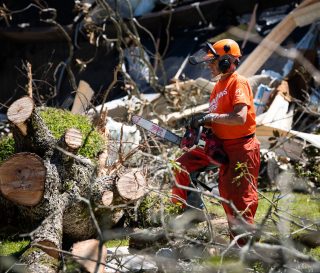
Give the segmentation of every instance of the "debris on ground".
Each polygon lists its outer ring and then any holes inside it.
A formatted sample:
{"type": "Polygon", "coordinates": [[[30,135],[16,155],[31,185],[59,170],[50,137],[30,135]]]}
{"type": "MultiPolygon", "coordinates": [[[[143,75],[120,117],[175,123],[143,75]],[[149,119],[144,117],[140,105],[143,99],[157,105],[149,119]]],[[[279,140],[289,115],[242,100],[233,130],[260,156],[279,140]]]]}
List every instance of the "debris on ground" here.
{"type": "Polygon", "coordinates": [[[312,256],[316,253],[319,222],[290,214],[283,216],[278,208],[278,201],[291,202],[293,193],[310,194],[310,200],[319,198],[320,182],[320,47],[320,2],[315,0],[295,1],[268,1],[255,4],[245,0],[241,9],[237,1],[207,0],[104,1],[83,0],[65,2],[66,7],[37,1],[8,2],[0,6],[0,37],[3,42],[3,91],[1,91],[0,142],[5,152],[0,167],[0,191],[1,215],[11,226],[17,214],[31,225],[24,236],[30,237],[30,248],[15,261],[6,262],[6,270],[22,262],[31,272],[66,272],[69,257],[87,272],[199,272],[220,271],[224,259],[232,261],[223,269],[227,272],[235,269],[252,272],[258,263],[273,272],[280,272],[289,266],[294,270],[305,269],[316,273],[320,267],[318,260],[312,256]],[[211,190],[198,184],[195,188],[206,201],[204,210],[191,209],[184,211],[170,203],[170,188],[173,182],[172,173],[173,159],[180,154],[180,150],[132,124],[132,115],[139,115],[182,136],[184,127],[191,116],[206,112],[210,95],[215,83],[207,69],[191,67],[187,58],[206,41],[212,42],[230,36],[243,44],[243,61],[237,72],[247,77],[253,92],[257,126],[256,135],[261,143],[260,196],[268,201],[270,206],[264,219],[251,230],[251,242],[240,250],[229,239],[227,221],[208,207],[219,205],[217,168],[200,174],[196,179],[203,181],[211,190]],[[40,112],[56,108],[67,124],[65,129],[60,119],[54,117],[54,112],[49,112],[50,129],[40,112]],[[128,245],[114,248],[104,247],[105,240],[128,238],[128,245]],[[265,197],[262,190],[280,193],[277,200],[265,197]],[[280,236],[275,236],[269,222],[274,223],[280,236]],[[297,227],[291,234],[289,225],[297,227]],[[244,262],[233,264],[232,259],[244,262]],[[42,264],[42,260],[48,260],[50,264],[42,264]],[[53,136],[58,130],[58,139],[53,136]]]}

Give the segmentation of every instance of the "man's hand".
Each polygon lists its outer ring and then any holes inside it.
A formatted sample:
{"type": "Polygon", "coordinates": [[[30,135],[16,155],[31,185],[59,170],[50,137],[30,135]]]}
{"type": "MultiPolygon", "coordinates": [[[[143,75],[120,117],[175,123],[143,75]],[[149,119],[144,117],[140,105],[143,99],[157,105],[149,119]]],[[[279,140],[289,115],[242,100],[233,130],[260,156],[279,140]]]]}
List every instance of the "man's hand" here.
{"type": "Polygon", "coordinates": [[[198,120],[197,121],[198,126],[210,126],[219,116],[219,114],[215,113],[211,113],[204,116],[204,117],[198,120]]]}
{"type": "Polygon", "coordinates": [[[189,121],[189,126],[192,128],[196,129],[200,127],[202,125],[197,122],[207,114],[201,113],[199,113],[190,117],[192,118],[189,121]]]}
{"type": "Polygon", "coordinates": [[[198,127],[202,125],[199,125],[198,121],[199,119],[194,116],[192,116],[190,120],[190,124],[189,122],[190,127],[195,129],[200,128],[198,127]]]}

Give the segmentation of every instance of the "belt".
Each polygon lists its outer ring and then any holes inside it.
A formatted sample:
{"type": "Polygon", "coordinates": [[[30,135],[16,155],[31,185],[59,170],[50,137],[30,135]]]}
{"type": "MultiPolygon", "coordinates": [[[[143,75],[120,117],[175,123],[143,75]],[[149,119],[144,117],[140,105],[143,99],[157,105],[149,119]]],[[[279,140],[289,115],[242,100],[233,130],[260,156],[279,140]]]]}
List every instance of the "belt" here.
{"type": "Polygon", "coordinates": [[[221,141],[225,142],[226,141],[238,140],[245,139],[249,139],[254,137],[255,135],[255,133],[253,133],[253,134],[242,137],[236,138],[225,139],[221,139],[221,141]]]}
{"type": "Polygon", "coordinates": [[[244,138],[242,139],[249,139],[255,136],[255,133],[248,135],[241,138],[240,137],[240,139],[244,138]]]}
{"type": "Polygon", "coordinates": [[[222,139],[222,141],[229,141],[236,140],[249,139],[255,136],[255,133],[242,137],[233,139],[222,139]]]}

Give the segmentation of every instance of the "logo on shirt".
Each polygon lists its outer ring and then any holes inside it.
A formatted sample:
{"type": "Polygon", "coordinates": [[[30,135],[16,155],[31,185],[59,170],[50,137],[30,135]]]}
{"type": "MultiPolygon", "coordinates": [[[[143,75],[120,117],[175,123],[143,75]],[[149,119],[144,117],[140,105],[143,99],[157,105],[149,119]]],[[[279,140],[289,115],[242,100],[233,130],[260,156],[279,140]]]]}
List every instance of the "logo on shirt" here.
{"type": "Polygon", "coordinates": [[[215,112],[218,106],[218,103],[220,99],[224,96],[228,94],[227,89],[223,89],[225,90],[218,92],[214,98],[210,101],[209,108],[209,112],[215,112]]]}
{"type": "Polygon", "coordinates": [[[241,89],[237,89],[235,92],[235,95],[238,97],[245,95],[244,94],[242,90],[241,89]]]}

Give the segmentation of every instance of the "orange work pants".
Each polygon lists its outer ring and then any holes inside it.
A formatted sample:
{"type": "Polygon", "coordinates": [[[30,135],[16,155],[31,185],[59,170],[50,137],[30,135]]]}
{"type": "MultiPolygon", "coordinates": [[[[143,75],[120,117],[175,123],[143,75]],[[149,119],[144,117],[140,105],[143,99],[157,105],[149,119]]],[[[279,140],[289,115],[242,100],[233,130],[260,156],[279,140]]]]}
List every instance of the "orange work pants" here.
{"type": "MultiPolygon", "coordinates": [[[[228,140],[223,140],[223,147],[229,158],[229,163],[220,167],[219,176],[219,190],[220,196],[234,204],[237,210],[242,216],[245,221],[250,224],[254,224],[254,218],[258,205],[257,183],[260,166],[260,144],[256,137],[253,137],[248,139],[244,138],[240,139],[228,140]]],[[[231,233],[231,239],[238,233],[232,231],[242,226],[242,221],[236,216],[236,212],[226,203],[222,202],[223,207],[226,213],[229,226],[231,233]]],[[[246,240],[238,240],[238,245],[243,245],[246,240]]]]}
{"type": "MultiPolygon", "coordinates": [[[[180,164],[181,170],[174,170],[175,180],[178,185],[190,187],[191,182],[189,174],[204,168],[212,164],[213,164],[212,160],[209,156],[205,154],[204,150],[200,148],[195,148],[185,153],[176,160],[180,164]]],[[[178,203],[178,202],[182,203],[182,207],[186,207],[185,203],[187,202],[187,190],[180,188],[176,185],[173,185],[172,190],[172,203],[178,203]]]]}
{"type": "MultiPolygon", "coordinates": [[[[260,143],[255,137],[230,140],[223,140],[223,148],[228,156],[229,163],[221,166],[219,172],[219,192],[221,197],[233,203],[238,211],[246,222],[250,224],[254,224],[254,218],[258,205],[257,182],[260,165],[260,143]]],[[[190,180],[189,173],[199,170],[213,163],[209,156],[205,154],[204,150],[197,148],[184,154],[175,161],[181,163],[182,170],[174,172],[176,183],[185,186],[190,186],[190,180]]],[[[226,203],[222,201],[222,205],[225,211],[230,229],[232,238],[237,234],[231,230],[241,224],[241,222],[236,216],[236,212],[226,203]]],[[[174,185],[172,189],[172,202],[176,203],[179,202],[184,203],[187,199],[187,191],[174,185]]],[[[239,240],[238,245],[244,244],[244,240],[239,240]]]]}

